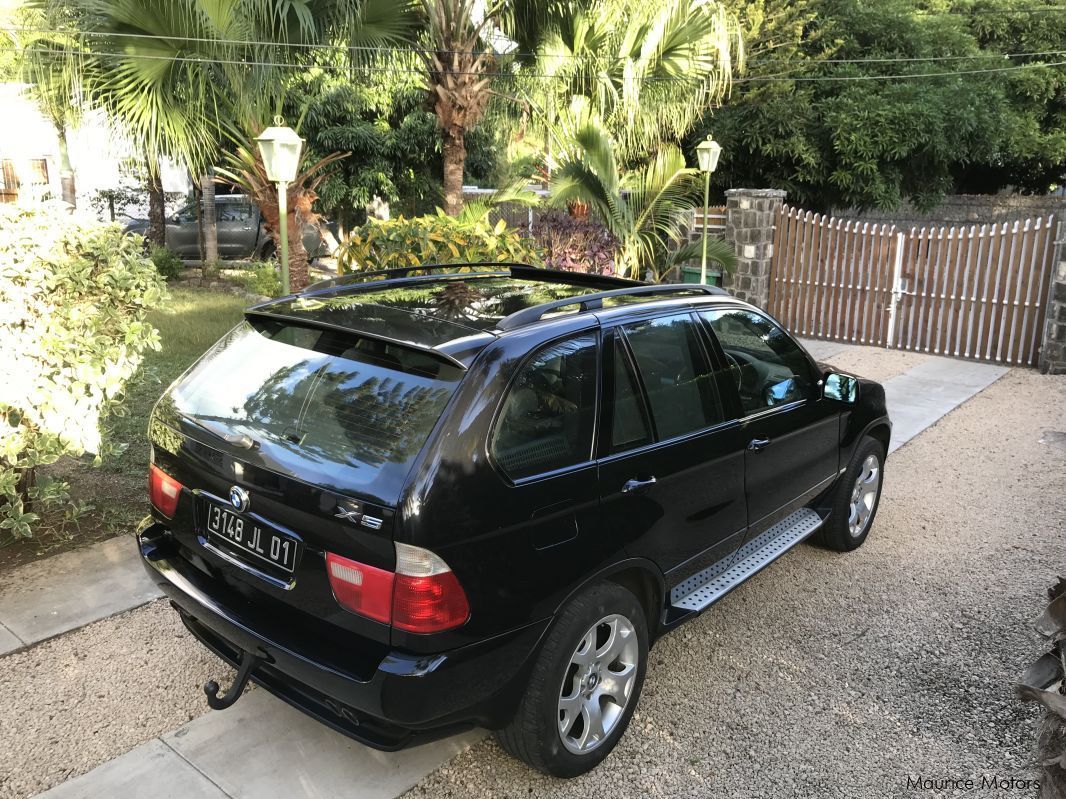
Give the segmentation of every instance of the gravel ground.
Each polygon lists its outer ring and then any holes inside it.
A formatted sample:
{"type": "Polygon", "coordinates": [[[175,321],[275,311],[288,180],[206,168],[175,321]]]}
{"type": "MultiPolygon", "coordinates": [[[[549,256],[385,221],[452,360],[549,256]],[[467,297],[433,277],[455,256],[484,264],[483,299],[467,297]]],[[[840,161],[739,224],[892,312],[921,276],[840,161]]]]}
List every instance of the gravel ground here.
{"type": "MultiPolygon", "coordinates": [[[[1066,431],[1066,381],[1016,369],[897,452],[888,462],[884,496],[871,538],[859,551],[843,556],[803,545],[727,597],[710,611],[659,642],[652,651],[648,678],[635,722],[615,752],[592,775],[566,782],[535,775],[487,740],[445,766],[407,794],[407,799],[466,797],[775,796],[877,797],[951,795],[907,788],[907,778],[1030,777],[1037,711],[1019,704],[1010,693],[1017,673],[1043,650],[1031,626],[1044,604],[1044,591],[1062,569],[1066,510],[1063,493],[1066,452],[1047,431],[1066,431]]],[[[1034,795],[1031,789],[971,791],[966,796],[1034,795]]]]}
{"type": "Polygon", "coordinates": [[[930,357],[928,354],[863,346],[848,346],[844,351],[827,359],[828,363],[841,371],[883,382],[913,368],[930,357]]]}
{"type": "Polygon", "coordinates": [[[0,696],[3,702],[0,727],[0,797],[26,797],[82,773],[202,714],[206,708],[200,686],[210,678],[233,673],[188,634],[167,602],[160,600],[0,659],[0,696]]]}

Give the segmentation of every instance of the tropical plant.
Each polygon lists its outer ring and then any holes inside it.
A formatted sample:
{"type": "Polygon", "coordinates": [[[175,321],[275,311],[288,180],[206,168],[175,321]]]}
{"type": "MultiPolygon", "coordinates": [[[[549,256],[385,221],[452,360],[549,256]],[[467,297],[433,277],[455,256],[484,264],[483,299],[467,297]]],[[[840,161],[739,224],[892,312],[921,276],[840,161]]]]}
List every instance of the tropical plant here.
{"type": "MultiPolygon", "coordinates": [[[[258,133],[257,122],[271,117],[281,106],[292,67],[308,66],[318,57],[316,45],[343,43],[347,48],[327,50],[331,58],[344,59],[353,67],[364,62],[375,48],[409,41],[410,13],[408,0],[72,0],[92,25],[90,61],[92,69],[91,94],[143,150],[151,171],[151,220],[154,240],[162,241],[163,207],[158,175],[159,157],[168,156],[187,166],[192,174],[200,175],[219,158],[222,147],[233,137],[243,141],[258,133]]],[[[70,0],[42,0],[63,5],[70,0]]]]}
{"type": "MultiPolygon", "coordinates": [[[[583,123],[575,131],[574,152],[552,175],[551,202],[563,208],[576,201],[587,205],[617,240],[614,262],[616,271],[628,277],[660,280],[675,267],[699,255],[703,241],[689,242],[686,226],[699,199],[699,171],[686,167],[682,152],[675,145],[663,145],[646,166],[629,171],[622,170],[617,161],[614,144],[604,128],[593,116],[586,115],[583,123]]],[[[727,272],[735,267],[735,255],[729,243],[712,238],[708,243],[708,258],[727,272]]]]}
{"type": "Polygon", "coordinates": [[[525,94],[547,121],[549,161],[569,150],[574,130],[582,121],[571,114],[574,98],[580,96],[605,126],[615,143],[616,155],[627,163],[657,149],[661,141],[680,141],[706,107],[721,100],[729,89],[734,67],[743,64],[744,49],[737,19],[717,0],[664,0],[654,3],[632,3],[627,0],[594,0],[566,5],[566,13],[559,15],[538,48],[533,76],[522,82],[525,94]]]}
{"type": "Polygon", "coordinates": [[[67,455],[95,454],[98,460],[110,452],[101,435],[101,419],[120,408],[127,382],[137,369],[146,349],[159,347],[158,333],[146,320],[146,311],[165,297],[165,285],[151,260],[144,255],[139,238],[124,235],[118,225],[71,219],[58,204],[33,206],[0,205],[0,370],[6,377],[0,388],[0,531],[15,537],[30,537],[44,507],[62,505],[67,516],[80,510],[61,481],[37,481],[37,469],[67,455]]]}
{"type": "MultiPolygon", "coordinates": [[[[338,224],[344,233],[366,220],[366,207],[378,199],[390,207],[390,213],[411,216],[431,212],[441,204],[441,181],[442,167],[440,135],[433,112],[426,107],[424,86],[418,71],[418,63],[405,56],[382,56],[382,69],[370,70],[357,81],[335,71],[311,71],[300,73],[286,95],[286,115],[299,121],[299,132],[311,152],[320,155],[349,150],[353,155],[339,164],[318,190],[320,196],[316,208],[338,224]]],[[[485,183],[497,165],[497,148],[491,126],[483,125],[466,133],[466,182],[485,183]]]]}
{"type": "Polygon", "coordinates": [[[347,272],[394,268],[417,267],[428,264],[472,264],[494,262],[518,262],[541,266],[543,259],[534,242],[525,238],[502,219],[493,224],[486,213],[468,213],[464,216],[450,216],[439,208],[436,214],[412,218],[401,217],[390,220],[370,220],[364,225],[354,230],[341,246],[338,264],[347,272]]]}
{"type": "Polygon", "coordinates": [[[577,218],[560,210],[540,215],[533,226],[532,235],[535,242],[543,249],[545,266],[556,269],[597,274],[611,274],[614,270],[614,256],[617,245],[616,237],[597,219],[577,218]]]}
{"type": "MultiPolygon", "coordinates": [[[[309,284],[309,257],[300,232],[306,225],[317,226],[321,216],[313,210],[318,186],[328,177],[330,168],[349,153],[335,153],[319,159],[304,152],[294,180],[287,185],[287,229],[294,233],[288,237],[290,282],[292,290],[297,291],[309,284]]],[[[280,248],[280,211],[277,186],[268,176],[258,147],[247,143],[236,145],[234,150],[224,154],[224,165],[216,169],[219,178],[243,192],[260,207],[265,225],[274,240],[276,247],[280,248]]]]}
{"type": "Polygon", "coordinates": [[[419,51],[427,73],[427,88],[442,137],[443,177],[443,207],[448,214],[457,214],[462,206],[462,187],[466,156],[465,134],[481,120],[491,98],[491,75],[487,74],[496,69],[496,59],[493,50],[483,45],[484,34],[493,27],[502,8],[502,3],[479,4],[478,0],[420,0],[419,5],[425,27],[422,46],[419,51]]]}

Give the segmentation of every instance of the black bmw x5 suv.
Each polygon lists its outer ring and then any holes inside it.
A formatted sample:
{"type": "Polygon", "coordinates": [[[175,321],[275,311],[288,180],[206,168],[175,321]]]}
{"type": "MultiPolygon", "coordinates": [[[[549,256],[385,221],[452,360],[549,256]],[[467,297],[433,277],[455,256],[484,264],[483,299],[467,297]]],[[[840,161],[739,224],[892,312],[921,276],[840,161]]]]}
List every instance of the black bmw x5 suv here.
{"type": "Polygon", "coordinates": [[[150,417],[152,520],[137,535],[144,564],[197,639],[239,669],[225,695],[213,681],[204,687],[212,708],[232,705],[249,679],[339,731],[376,748],[396,749],[475,725],[495,730],[502,747],[537,769],[566,778],[589,770],[606,756],[623,733],[639,698],[652,644],[807,537],[841,552],[861,545],[876,513],[890,429],[881,385],[825,370],[769,315],[712,287],[662,286],[506,265],[488,271],[383,273],[356,282],[339,279],[257,307],[168,390],[150,417]]]}

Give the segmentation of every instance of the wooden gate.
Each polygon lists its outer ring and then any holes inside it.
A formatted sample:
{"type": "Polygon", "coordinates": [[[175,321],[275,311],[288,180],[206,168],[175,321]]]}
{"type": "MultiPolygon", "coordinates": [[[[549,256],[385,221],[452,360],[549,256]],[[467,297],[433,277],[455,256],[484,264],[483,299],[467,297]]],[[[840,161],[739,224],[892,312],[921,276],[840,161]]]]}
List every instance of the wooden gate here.
{"type": "Polygon", "coordinates": [[[785,206],[781,211],[774,238],[774,257],[768,309],[797,335],[874,345],[1010,364],[1035,365],[1038,357],[1054,255],[1055,220],[1051,217],[979,226],[913,228],[905,233],[892,226],[826,217],[785,206]]]}

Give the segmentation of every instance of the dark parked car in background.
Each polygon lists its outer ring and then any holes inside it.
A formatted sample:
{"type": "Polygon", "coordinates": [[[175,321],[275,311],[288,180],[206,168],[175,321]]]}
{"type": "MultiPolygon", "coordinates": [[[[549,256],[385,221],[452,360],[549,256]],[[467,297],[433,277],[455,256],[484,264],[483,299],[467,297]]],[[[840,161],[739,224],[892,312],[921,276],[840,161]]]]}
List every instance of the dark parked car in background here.
{"type": "Polygon", "coordinates": [[[224,696],[213,681],[204,687],[212,708],[232,705],[249,679],[330,726],[374,747],[393,750],[475,725],[493,729],[505,750],[546,773],[569,778],[595,767],[618,742],[638,702],[652,644],[808,537],[838,552],[861,546],[876,514],[891,429],[880,384],[825,370],[770,316],[712,286],[658,285],[519,266],[488,272],[339,278],[249,309],[244,319],[166,392],[149,420],[151,520],[137,534],[144,565],[196,638],[240,670],[224,696]]]}
{"type": "MultiPolygon", "coordinates": [[[[274,256],[275,246],[262,220],[260,209],[244,195],[217,195],[216,200],[217,238],[220,257],[235,259],[266,259],[274,256]]],[[[195,203],[191,202],[166,219],[166,246],[181,258],[195,259],[200,257],[198,224],[195,203]]],[[[330,253],[319,227],[306,226],[302,233],[304,245],[311,258],[322,257],[330,253]]],[[[149,225],[148,220],[138,219],[126,225],[126,231],[146,235],[149,225]]]]}

